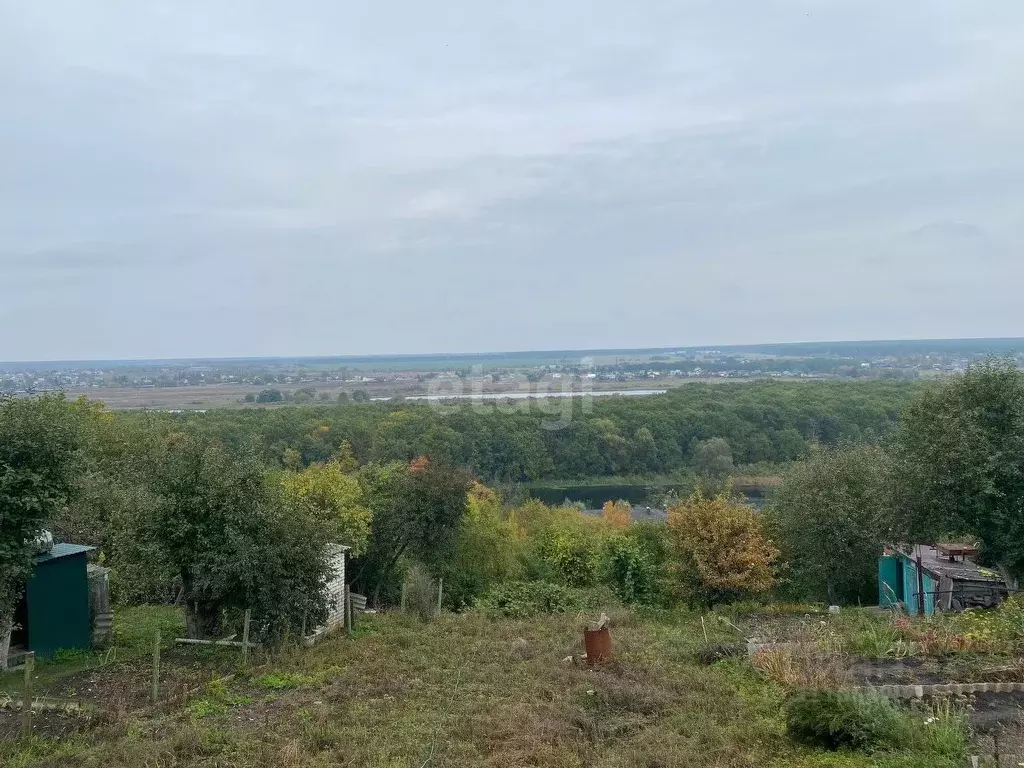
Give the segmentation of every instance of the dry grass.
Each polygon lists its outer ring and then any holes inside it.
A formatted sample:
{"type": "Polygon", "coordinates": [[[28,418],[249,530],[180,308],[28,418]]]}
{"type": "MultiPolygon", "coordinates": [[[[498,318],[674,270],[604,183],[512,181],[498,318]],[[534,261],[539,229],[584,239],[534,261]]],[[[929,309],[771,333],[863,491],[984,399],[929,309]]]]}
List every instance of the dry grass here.
{"type": "Polygon", "coordinates": [[[841,657],[824,651],[815,644],[794,644],[788,647],[761,651],[752,656],[751,663],[765,674],[772,681],[788,689],[810,688],[835,690],[850,684],[850,677],[846,666],[841,657]]]}

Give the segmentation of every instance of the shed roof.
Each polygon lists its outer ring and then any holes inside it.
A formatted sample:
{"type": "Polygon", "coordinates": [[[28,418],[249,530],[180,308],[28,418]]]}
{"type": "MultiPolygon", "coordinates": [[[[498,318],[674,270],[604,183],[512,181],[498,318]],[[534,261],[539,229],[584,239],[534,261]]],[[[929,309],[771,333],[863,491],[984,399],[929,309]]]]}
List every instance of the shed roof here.
{"type": "Polygon", "coordinates": [[[84,553],[95,549],[95,547],[65,543],[55,543],[49,552],[39,554],[35,558],[35,563],[39,564],[62,558],[84,553]]]}
{"type": "Polygon", "coordinates": [[[931,546],[923,545],[918,545],[912,549],[910,554],[902,553],[914,560],[920,554],[923,569],[937,576],[945,576],[957,581],[969,581],[1003,583],[1002,577],[994,571],[984,568],[966,557],[960,560],[954,561],[931,546]]]}

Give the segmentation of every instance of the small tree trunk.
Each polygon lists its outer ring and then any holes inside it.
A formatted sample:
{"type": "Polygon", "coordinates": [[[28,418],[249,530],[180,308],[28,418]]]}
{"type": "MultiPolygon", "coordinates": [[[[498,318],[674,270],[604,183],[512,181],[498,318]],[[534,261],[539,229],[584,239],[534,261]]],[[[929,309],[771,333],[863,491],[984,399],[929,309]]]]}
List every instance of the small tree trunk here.
{"type": "Polygon", "coordinates": [[[194,639],[208,639],[218,635],[220,628],[221,610],[219,604],[209,604],[198,601],[188,600],[186,604],[186,625],[188,637],[194,639]]]}
{"type": "Polygon", "coordinates": [[[13,630],[13,621],[10,615],[0,616],[0,670],[5,670],[8,668],[9,653],[11,639],[11,635],[13,630]]]}
{"type": "Polygon", "coordinates": [[[373,608],[380,608],[379,598],[381,589],[400,558],[408,546],[408,542],[405,542],[399,547],[385,567],[380,573],[378,582],[374,589],[373,596],[373,608]]]}

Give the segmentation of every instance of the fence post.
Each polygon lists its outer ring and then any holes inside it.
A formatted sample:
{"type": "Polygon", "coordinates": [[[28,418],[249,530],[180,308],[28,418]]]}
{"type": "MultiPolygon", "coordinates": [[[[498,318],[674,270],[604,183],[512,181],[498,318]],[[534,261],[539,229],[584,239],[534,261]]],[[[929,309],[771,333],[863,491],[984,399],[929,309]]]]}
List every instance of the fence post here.
{"type": "Polygon", "coordinates": [[[443,577],[440,577],[438,581],[438,592],[437,609],[437,613],[440,614],[442,610],[443,592],[443,577]]]}
{"type": "Polygon", "coordinates": [[[346,632],[352,634],[354,621],[350,586],[346,583],[344,591],[345,607],[344,605],[346,632]]]}
{"type": "Polygon", "coordinates": [[[923,576],[923,570],[922,557],[920,553],[920,548],[918,548],[916,558],[916,567],[918,590],[918,615],[923,616],[926,614],[923,576]]]}
{"type": "Polygon", "coordinates": [[[301,645],[305,642],[307,626],[307,618],[308,608],[303,613],[301,625],[301,633],[299,645],[301,645]]]}
{"type": "Polygon", "coordinates": [[[152,683],[151,697],[153,705],[157,704],[159,693],[160,665],[161,641],[161,633],[159,627],[155,634],[153,652],[153,660],[152,683]]]}
{"type": "Polygon", "coordinates": [[[22,737],[26,739],[30,738],[32,734],[32,719],[33,715],[32,708],[33,691],[32,690],[33,684],[32,675],[34,668],[34,652],[28,652],[25,657],[24,662],[24,680],[23,703],[21,731],[22,737]]]}
{"type": "Polygon", "coordinates": [[[403,581],[401,595],[401,612],[405,613],[407,609],[408,582],[403,581]]]}
{"type": "Polygon", "coordinates": [[[247,663],[249,645],[251,609],[246,609],[244,617],[242,648],[242,663],[244,667],[247,663]]]}

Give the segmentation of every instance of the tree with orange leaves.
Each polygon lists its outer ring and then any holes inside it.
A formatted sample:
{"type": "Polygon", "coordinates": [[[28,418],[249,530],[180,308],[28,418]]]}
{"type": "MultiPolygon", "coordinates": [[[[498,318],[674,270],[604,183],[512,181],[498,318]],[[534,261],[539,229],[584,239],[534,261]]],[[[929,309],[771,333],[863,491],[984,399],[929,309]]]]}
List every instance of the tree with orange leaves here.
{"type": "Polygon", "coordinates": [[[760,516],[753,508],[734,500],[726,492],[708,499],[699,492],[668,510],[668,526],[674,554],[674,570],[685,599],[708,606],[767,592],[775,583],[774,565],[778,557],[778,550],[765,534],[760,516]]]}
{"type": "Polygon", "coordinates": [[[624,528],[629,526],[633,521],[632,506],[627,502],[623,500],[615,501],[608,500],[603,504],[602,514],[604,521],[613,527],[618,528],[624,528]]]}

